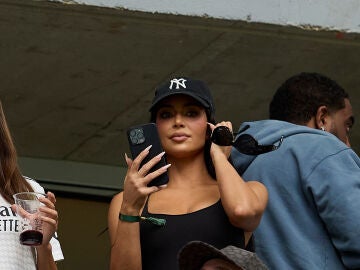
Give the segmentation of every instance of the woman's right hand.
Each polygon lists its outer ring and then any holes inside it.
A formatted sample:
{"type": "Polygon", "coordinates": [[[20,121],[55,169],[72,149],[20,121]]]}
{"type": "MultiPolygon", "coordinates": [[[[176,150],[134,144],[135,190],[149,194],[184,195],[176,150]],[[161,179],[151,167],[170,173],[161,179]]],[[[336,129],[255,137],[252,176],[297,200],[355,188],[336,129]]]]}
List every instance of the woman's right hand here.
{"type": "Polygon", "coordinates": [[[147,186],[153,179],[162,174],[166,171],[170,164],[164,166],[153,172],[149,173],[150,169],[157,163],[160,161],[165,152],[160,153],[142,166],[140,167],[141,163],[145,157],[149,154],[150,145],[146,148],[133,160],[131,159],[125,154],[125,159],[128,167],[124,182],[123,201],[122,200],[121,212],[122,214],[133,215],[139,215],[140,210],[143,206],[148,195],[157,191],[164,187],[159,187],[153,186],[149,187],[147,186]]]}
{"type": "MultiPolygon", "coordinates": [[[[210,150],[210,154],[213,156],[214,155],[218,155],[219,153],[223,153],[226,157],[228,159],[230,155],[232,146],[220,146],[215,143],[212,143],[210,150]]],[[[212,132],[217,127],[222,126],[227,127],[230,131],[232,134],[232,123],[228,121],[223,121],[221,122],[220,122],[215,125],[211,123],[208,123],[212,132]]]]}

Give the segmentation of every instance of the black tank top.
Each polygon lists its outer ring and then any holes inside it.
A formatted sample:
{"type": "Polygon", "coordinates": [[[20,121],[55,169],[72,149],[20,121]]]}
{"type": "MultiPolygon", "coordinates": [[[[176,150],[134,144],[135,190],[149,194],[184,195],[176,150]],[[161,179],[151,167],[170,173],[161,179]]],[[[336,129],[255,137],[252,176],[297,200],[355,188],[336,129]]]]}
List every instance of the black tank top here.
{"type": "Polygon", "coordinates": [[[226,214],[223,208],[220,199],[218,202],[206,208],[188,214],[178,215],[152,214],[148,214],[148,202],[146,202],[142,215],[166,219],[166,225],[161,227],[147,222],[140,222],[140,234],[142,257],[142,262],[143,270],[174,270],[178,269],[177,260],[177,255],[179,251],[184,245],[190,241],[196,240],[203,241],[214,246],[219,249],[223,248],[228,245],[233,245],[244,249],[244,233],[242,229],[235,227],[230,223],[226,214]]]}

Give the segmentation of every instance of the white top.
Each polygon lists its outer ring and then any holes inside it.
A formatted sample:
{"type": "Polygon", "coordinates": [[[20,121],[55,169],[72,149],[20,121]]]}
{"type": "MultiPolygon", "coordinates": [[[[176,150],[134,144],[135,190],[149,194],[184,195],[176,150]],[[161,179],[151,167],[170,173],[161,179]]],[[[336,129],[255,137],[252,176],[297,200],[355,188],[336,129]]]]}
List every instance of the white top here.
{"type": "MultiPolygon", "coordinates": [[[[9,201],[8,203],[0,194],[0,270],[36,270],[36,257],[34,248],[27,246],[21,245],[19,241],[19,226],[20,222],[16,214],[12,212],[9,201]]],[[[52,249],[53,257],[55,261],[63,260],[64,258],[59,241],[53,237],[50,242],[52,249]]],[[[37,192],[44,193],[44,189],[35,181],[26,177],[25,178],[30,184],[36,193],[37,192]]]]}

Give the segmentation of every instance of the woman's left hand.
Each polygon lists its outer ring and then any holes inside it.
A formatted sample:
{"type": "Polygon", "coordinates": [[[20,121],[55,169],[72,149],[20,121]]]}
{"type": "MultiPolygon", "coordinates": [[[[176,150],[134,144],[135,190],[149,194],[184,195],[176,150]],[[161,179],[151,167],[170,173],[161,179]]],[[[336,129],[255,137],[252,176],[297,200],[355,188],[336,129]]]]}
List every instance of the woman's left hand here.
{"type": "MultiPolygon", "coordinates": [[[[232,146],[220,146],[214,143],[212,143],[210,150],[210,154],[212,155],[219,151],[220,151],[225,154],[226,157],[229,158],[231,151],[232,146]]],[[[216,127],[221,126],[225,126],[229,128],[232,133],[232,123],[229,121],[223,121],[216,124],[216,125],[209,123],[208,123],[212,132],[216,127]]]]}
{"type": "Polygon", "coordinates": [[[42,246],[47,246],[57,230],[58,224],[58,213],[55,207],[56,200],[55,195],[51,192],[47,192],[47,197],[42,198],[44,197],[39,198],[39,202],[40,200],[44,205],[39,208],[39,210],[42,214],[41,218],[43,221],[43,237],[42,246]]]}

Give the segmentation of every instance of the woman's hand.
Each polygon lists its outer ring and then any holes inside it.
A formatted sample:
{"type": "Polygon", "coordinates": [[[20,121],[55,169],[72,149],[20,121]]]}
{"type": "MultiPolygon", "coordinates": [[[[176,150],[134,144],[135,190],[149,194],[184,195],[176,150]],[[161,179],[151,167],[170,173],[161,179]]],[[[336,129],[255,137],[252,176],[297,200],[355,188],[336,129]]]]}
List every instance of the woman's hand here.
{"type": "Polygon", "coordinates": [[[47,192],[47,197],[41,197],[40,196],[39,201],[45,205],[39,208],[39,210],[41,214],[41,218],[43,222],[43,237],[42,246],[47,246],[57,230],[58,226],[58,213],[55,207],[56,201],[55,195],[51,192],[47,192]]]}
{"type": "MultiPolygon", "coordinates": [[[[51,239],[54,235],[57,229],[58,223],[58,213],[55,208],[56,199],[54,194],[52,192],[48,192],[46,197],[39,197],[38,200],[44,205],[39,207],[40,217],[42,221],[42,230],[43,238],[41,246],[47,247],[51,239]]],[[[29,213],[21,207],[14,204],[11,207],[13,211],[19,214],[22,218],[26,218],[30,220],[34,219],[33,214],[29,213]]]]}
{"type": "MultiPolygon", "coordinates": [[[[229,158],[231,151],[232,146],[220,146],[214,143],[213,142],[210,149],[210,153],[212,156],[216,153],[222,152],[226,157],[227,158],[229,158]]],[[[215,125],[208,123],[212,132],[216,127],[221,126],[225,126],[229,128],[232,133],[232,123],[228,121],[223,121],[221,122],[220,122],[215,125]]]]}
{"type": "Polygon", "coordinates": [[[125,159],[128,166],[127,173],[125,177],[124,184],[123,200],[120,213],[124,214],[133,215],[138,215],[140,211],[143,206],[148,195],[157,191],[164,187],[159,187],[153,186],[149,187],[147,186],[153,179],[162,174],[166,171],[170,164],[164,166],[153,172],[149,173],[150,169],[161,160],[161,157],[166,153],[164,152],[160,153],[145,164],[140,168],[141,163],[145,157],[149,154],[149,149],[152,147],[150,146],[145,149],[132,161],[125,153],[125,159]]]}

